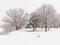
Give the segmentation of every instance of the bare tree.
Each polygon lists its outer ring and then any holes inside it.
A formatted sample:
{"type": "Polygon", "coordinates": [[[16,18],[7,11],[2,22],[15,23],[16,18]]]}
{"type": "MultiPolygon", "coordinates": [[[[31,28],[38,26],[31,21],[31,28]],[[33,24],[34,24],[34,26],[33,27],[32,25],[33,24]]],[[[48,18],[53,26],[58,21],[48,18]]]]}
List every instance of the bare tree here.
{"type": "MultiPolygon", "coordinates": [[[[60,27],[60,14],[57,14],[56,17],[58,20],[58,27],[60,27]]],[[[56,20],[56,22],[57,22],[57,21],[56,20]]]]}
{"type": "Polygon", "coordinates": [[[8,11],[6,11],[7,15],[5,19],[1,20],[5,23],[3,25],[3,29],[4,29],[8,31],[12,31],[12,29],[16,30],[20,29],[26,25],[27,17],[27,15],[25,15],[24,10],[20,8],[21,9],[11,9],[8,11]]]}
{"type": "Polygon", "coordinates": [[[6,32],[9,32],[14,30],[17,30],[20,29],[26,26],[27,23],[30,23],[28,25],[29,28],[31,26],[33,29],[34,32],[36,28],[41,27],[41,28],[45,28],[45,32],[47,32],[48,30],[46,29],[54,27],[54,28],[57,27],[59,22],[58,22],[58,20],[55,15],[56,15],[55,9],[53,8],[53,6],[50,5],[43,5],[41,8],[38,8],[36,11],[33,12],[30,15],[28,13],[24,13],[24,10],[20,8],[20,9],[11,9],[9,11],[6,11],[7,14],[7,16],[5,17],[5,19],[2,20],[5,23],[2,26],[3,29],[5,29],[6,32]],[[30,18],[28,19],[28,17],[30,18]],[[28,15],[29,15],[29,16],[28,15]],[[29,20],[30,19],[30,20],[29,20]]]}
{"type": "MultiPolygon", "coordinates": [[[[51,22],[53,22],[55,18],[55,9],[53,8],[53,6],[50,5],[43,5],[42,7],[36,10],[36,13],[37,13],[38,17],[40,19],[40,22],[42,22],[42,25],[44,25],[45,28],[45,32],[47,32],[47,28],[51,26],[51,22]]],[[[54,24],[55,22],[53,23],[54,24]]],[[[40,24],[41,24],[41,23],[40,24]]]]}

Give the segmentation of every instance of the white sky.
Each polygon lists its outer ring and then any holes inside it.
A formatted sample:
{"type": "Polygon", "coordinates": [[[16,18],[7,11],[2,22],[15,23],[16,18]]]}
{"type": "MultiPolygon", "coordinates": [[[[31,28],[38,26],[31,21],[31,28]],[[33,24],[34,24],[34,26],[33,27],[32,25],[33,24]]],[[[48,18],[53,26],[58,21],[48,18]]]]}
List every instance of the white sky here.
{"type": "Polygon", "coordinates": [[[56,11],[60,11],[60,5],[59,7],[60,3],[60,0],[0,0],[0,11],[7,10],[13,8],[23,8],[25,11],[30,12],[36,9],[37,8],[38,8],[43,4],[51,4],[58,10],[56,11]]]}
{"type": "Polygon", "coordinates": [[[36,9],[40,7],[41,7],[42,4],[52,4],[57,11],[58,12],[60,12],[60,0],[0,0],[0,15],[6,15],[4,14],[6,10],[8,10],[12,8],[22,8],[26,11],[25,12],[31,13],[29,12],[32,12],[36,9]]]}
{"type": "Polygon", "coordinates": [[[60,12],[60,0],[0,0],[0,16],[3,17],[1,16],[6,14],[4,14],[6,10],[8,10],[12,8],[22,8],[26,11],[25,12],[31,13],[29,12],[32,12],[38,8],[41,7],[42,4],[50,4],[54,6],[54,8],[58,11],[56,12],[60,12]]]}

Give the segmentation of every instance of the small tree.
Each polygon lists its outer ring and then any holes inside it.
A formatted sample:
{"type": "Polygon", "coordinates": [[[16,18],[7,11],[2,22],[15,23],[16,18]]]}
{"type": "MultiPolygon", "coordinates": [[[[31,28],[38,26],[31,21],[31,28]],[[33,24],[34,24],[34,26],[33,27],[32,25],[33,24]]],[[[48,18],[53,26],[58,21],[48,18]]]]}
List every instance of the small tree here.
{"type": "Polygon", "coordinates": [[[32,16],[30,18],[29,27],[30,25],[33,29],[34,32],[36,28],[39,27],[39,21],[36,14],[34,13],[36,12],[31,13],[32,16]]]}

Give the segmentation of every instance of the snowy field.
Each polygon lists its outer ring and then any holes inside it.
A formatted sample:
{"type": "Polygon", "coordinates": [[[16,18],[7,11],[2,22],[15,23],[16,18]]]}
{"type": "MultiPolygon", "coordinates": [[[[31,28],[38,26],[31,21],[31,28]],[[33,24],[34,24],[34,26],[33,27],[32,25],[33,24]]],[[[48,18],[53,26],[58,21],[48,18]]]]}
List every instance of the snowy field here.
{"type": "MultiPolygon", "coordinates": [[[[26,32],[18,30],[18,31],[11,32],[7,35],[0,35],[0,45],[60,45],[60,33],[58,28],[58,30],[56,29],[52,29],[54,28],[50,29],[50,31],[46,32],[42,32],[44,31],[40,32],[39,31],[37,32],[26,32]],[[39,38],[38,36],[39,34],[39,38]]],[[[22,28],[22,30],[23,30],[23,29],[22,28]]],[[[24,28],[24,30],[25,30],[25,29],[24,28]]],[[[26,28],[26,30],[27,30],[27,29],[26,28]]],[[[29,30],[30,30],[30,29],[29,28],[29,30]]]]}

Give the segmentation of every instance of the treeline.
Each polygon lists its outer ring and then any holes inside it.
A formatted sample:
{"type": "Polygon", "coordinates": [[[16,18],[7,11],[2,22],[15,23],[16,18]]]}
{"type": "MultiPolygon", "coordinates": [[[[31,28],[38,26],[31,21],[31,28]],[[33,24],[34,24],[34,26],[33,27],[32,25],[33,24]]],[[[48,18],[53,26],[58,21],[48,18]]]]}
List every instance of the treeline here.
{"type": "Polygon", "coordinates": [[[24,12],[24,10],[22,8],[18,9],[9,9],[9,11],[6,11],[7,16],[2,20],[4,23],[2,26],[2,27],[4,30],[5,31],[12,32],[10,31],[18,30],[24,28],[33,28],[33,30],[34,32],[36,28],[45,28],[45,32],[49,31],[48,30],[47,28],[59,28],[60,26],[60,22],[59,18],[60,20],[60,15],[56,13],[56,11],[52,5],[42,5],[41,7],[36,9],[36,10],[29,14],[24,12]]]}

